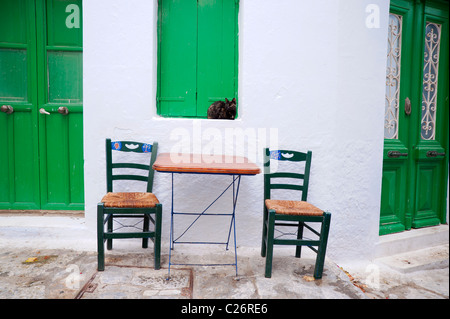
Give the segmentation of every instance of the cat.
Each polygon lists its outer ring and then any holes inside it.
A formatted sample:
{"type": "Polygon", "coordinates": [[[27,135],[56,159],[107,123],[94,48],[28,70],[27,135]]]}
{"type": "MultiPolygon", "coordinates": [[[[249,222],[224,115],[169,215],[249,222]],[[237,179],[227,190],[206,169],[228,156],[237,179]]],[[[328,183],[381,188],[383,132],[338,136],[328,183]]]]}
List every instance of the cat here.
{"type": "Polygon", "coordinates": [[[210,119],[223,119],[234,120],[236,115],[236,98],[233,98],[230,102],[226,97],[225,101],[217,101],[210,105],[207,112],[207,118],[210,119]]]}

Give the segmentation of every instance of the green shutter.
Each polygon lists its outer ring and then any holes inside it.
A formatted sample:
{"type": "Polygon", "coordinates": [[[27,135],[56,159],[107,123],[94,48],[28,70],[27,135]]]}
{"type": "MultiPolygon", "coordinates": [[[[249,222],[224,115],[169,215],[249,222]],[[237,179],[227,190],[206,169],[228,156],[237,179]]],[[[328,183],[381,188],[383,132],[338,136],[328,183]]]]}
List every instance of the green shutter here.
{"type": "Polygon", "coordinates": [[[238,0],[159,0],[159,63],[158,86],[158,113],[163,116],[178,117],[193,117],[206,118],[208,107],[215,101],[237,97],[237,22],[238,0]]]}
{"type": "Polygon", "coordinates": [[[235,65],[236,61],[235,54],[236,50],[237,16],[235,0],[198,0],[198,68],[197,87],[198,95],[197,108],[199,117],[206,117],[208,108],[214,101],[228,99],[236,98],[235,81],[235,65]]]}
{"type": "Polygon", "coordinates": [[[197,38],[197,4],[196,0],[159,0],[160,12],[159,20],[160,25],[159,82],[159,95],[158,100],[160,115],[165,116],[182,116],[191,117],[196,116],[196,82],[197,38]]]}

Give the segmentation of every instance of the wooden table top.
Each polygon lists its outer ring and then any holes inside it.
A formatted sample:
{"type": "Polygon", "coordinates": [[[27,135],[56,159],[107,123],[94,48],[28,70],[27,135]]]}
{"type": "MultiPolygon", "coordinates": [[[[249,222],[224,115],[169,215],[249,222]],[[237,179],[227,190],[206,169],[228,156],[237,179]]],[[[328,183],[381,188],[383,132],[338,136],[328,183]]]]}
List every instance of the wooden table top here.
{"type": "Polygon", "coordinates": [[[251,162],[246,157],[219,155],[193,154],[162,153],[158,155],[156,160],[153,165],[154,170],[162,172],[197,173],[225,174],[246,175],[255,175],[260,173],[260,169],[256,164],[251,162]]]}

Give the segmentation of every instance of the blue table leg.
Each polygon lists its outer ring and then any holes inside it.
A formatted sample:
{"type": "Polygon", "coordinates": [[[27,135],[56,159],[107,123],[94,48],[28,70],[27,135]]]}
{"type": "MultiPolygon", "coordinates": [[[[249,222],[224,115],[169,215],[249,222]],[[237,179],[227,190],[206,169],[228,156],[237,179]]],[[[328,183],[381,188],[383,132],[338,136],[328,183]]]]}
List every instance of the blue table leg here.
{"type": "MultiPolygon", "coordinates": [[[[192,227],[201,216],[206,215],[210,215],[222,216],[226,215],[231,216],[231,220],[228,234],[227,243],[196,242],[181,242],[187,244],[226,244],[226,251],[228,248],[232,227],[233,229],[234,244],[235,256],[235,264],[208,264],[203,266],[230,265],[234,265],[236,269],[236,276],[238,276],[237,255],[236,230],[235,216],[236,210],[236,205],[239,192],[240,181],[241,175],[232,175],[233,179],[231,184],[206,208],[200,213],[182,213],[174,211],[174,173],[170,173],[172,174],[171,178],[172,178],[171,184],[172,189],[171,194],[172,195],[170,235],[169,263],[168,277],[167,280],[171,279],[170,278],[170,271],[171,265],[176,265],[171,262],[171,255],[174,248],[174,244],[192,227]],[[205,212],[228,190],[232,185],[233,197],[233,206],[231,214],[209,214],[205,212]],[[198,215],[196,219],[187,227],[181,235],[174,239],[174,214],[187,215],[198,215]]],[[[176,264],[179,265],[198,265],[196,264],[176,264]]]]}
{"type": "Polygon", "coordinates": [[[169,258],[168,275],[167,280],[171,279],[170,278],[171,257],[171,255],[173,248],[173,215],[174,209],[173,211],[174,201],[174,177],[174,173],[171,173],[171,215],[170,232],[170,236],[169,241],[170,239],[169,250],[169,258]]]}

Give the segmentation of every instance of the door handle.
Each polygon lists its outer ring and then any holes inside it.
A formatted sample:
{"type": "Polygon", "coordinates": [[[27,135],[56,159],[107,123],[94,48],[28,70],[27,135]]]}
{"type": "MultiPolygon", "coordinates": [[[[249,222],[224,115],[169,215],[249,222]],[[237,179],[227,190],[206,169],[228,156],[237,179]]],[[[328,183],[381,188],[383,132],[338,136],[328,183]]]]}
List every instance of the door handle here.
{"type": "Polygon", "coordinates": [[[406,115],[410,115],[411,113],[411,102],[409,98],[407,97],[405,100],[405,113],[406,115]]]}
{"type": "Polygon", "coordinates": [[[5,113],[8,114],[12,114],[14,111],[13,107],[10,105],[2,105],[0,109],[0,111],[5,113]]]}
{"type": "Polygon", "coordinates": [[[58,110],[59,113],[63,115],[67,115],[69,112],[68,108],[66,107],[59,107],[58,110]]]}
{"type": "Polygon", "coordinates": [[[398,151],[389,151],[388,153],[388,157],[393,158],[403,157],[407,157],[408,155],[408,153],[402,153],[398,151]]]}
{"type": "Polygon", "coordinates": [[[434,157],[441,156],[445,156],[445,152],[441,153],[439,153],[436,151],[428,151],[426,154],[427,157],[434,157]]]}
{"type": "Polygon", "coordinates": [[[42,114],[46,115],[50,115],[51,114],[44,109],[45,108],[40,108],[39,113],[42,114]]]}

